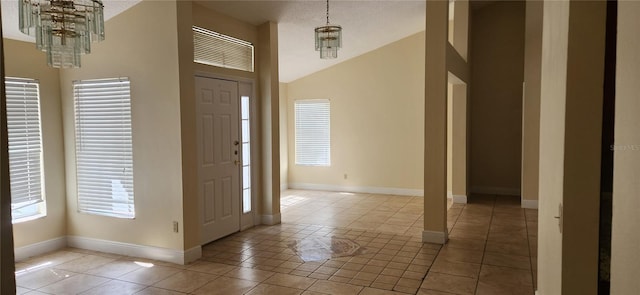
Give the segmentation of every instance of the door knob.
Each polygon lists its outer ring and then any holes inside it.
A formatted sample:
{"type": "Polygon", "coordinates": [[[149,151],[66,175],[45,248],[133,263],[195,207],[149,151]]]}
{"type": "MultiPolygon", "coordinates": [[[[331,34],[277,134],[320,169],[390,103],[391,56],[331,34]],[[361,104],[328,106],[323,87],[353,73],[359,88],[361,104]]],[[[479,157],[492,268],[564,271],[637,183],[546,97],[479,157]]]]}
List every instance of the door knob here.
{"type": "Polygon", "coordinates": [[[240,161],[238,160],[234,160],[234,163],[236,166],[239,165],[240,161]]]}
{"type": "Polygon", "coordinates": [[[239,141],[237,140],[235,140],[234,143],[235,146],[238,146],[239,145],[239,141]]]}

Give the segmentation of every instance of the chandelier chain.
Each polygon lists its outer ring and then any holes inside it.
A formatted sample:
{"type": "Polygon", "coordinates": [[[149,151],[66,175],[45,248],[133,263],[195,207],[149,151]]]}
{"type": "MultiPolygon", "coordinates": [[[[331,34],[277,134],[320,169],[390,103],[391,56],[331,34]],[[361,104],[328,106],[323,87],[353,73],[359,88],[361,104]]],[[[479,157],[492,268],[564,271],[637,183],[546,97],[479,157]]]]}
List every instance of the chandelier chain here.
{"type": "Polygon", "coordinates": [[[329,25],[329,0],[327,0],[326,3],[326,24],[329,25]]]}

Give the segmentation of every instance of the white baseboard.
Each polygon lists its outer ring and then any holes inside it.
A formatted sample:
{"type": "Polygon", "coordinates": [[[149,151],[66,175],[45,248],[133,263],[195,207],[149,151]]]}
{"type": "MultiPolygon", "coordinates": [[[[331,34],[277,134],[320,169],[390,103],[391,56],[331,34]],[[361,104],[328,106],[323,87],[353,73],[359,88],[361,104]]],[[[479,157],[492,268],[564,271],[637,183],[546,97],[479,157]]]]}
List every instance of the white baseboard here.
{"type": "Polygon", "coordinates": [[[284,191],[288,189],[289,187],[288,183],[282,183],[280,187],[281,191],[284,191]]]}
{"type": "Polygon", "coordinates": [[[271,215],[262,215],[261,218],[261,224],[268,225],[273,225],[280,224],[281,222],[281,214],[279,213],[271,215]]]}
{"type": "Polygon", "coordinates": [[[471,187],[471,193],[484,194],[505,195],[516,196],[520,196],[520,189],[516,188],[498,187],[489,187],[475,186],[471,187]]]}
{"type": "Polygon", "coordinates": [[[448,235],[446,231],[444,232],[428,231],[424,230],[422,234],[422,242],[433,243],[440,244],[444,244],[446,243],[448,239],[448,235]]]}
{"type": "Polygon", "coordinates": [[[453,195],[452,197],[452,201],[453,203],[457,203],[466,204],[468,199],[467,196],[468,195],[453,195]]]}
{"type": "Polygon", "coordinates": [[[52,239],[20,247],[14,249],[15,261],[21,261],[31,257],[37,256],[43,254],[65,248],[67,245],[67,241],[66,237],[60,237],[52,239]]]}
{"type": "Polygon", "coordinates": [[[185,251],[149,246],[125,243],[98,239],[75,236],[67,236],[67,245],[71,247],[116,254],[120,255],[151,259],[163,261],[178,264],[185,264],[201,257],[201,248],[198,246],[185,251]]]}
{"type": "Polygon", "coordinates": [[[405,196],[424,196],[424,190],[420,189],[391,188],[385,187],[374,187],[352,186],[347,186],[329,185],[323,184],[301,183],[289,183],[289,189],[316,190],[328,191],[345,192],[362,193],[381,194],[392,195],[405,196]]]}
{"type": "Polygon", "coordinates": [[[538,200],[531,200],[521,199],[521,208],[532,209],[538,209],[538,200]]]}
{"type": "Polygon", "coordinates": [[[447,198],[449,199],[453,199],[453,195],[451,191],[447,191],[447,198]]]}
{"type": "Polygon", "coordinates": [[[186,265],[199,259],[202,257],[202,248],[199,244],[199,246],[194,247],[185,251],[184,252],[184,261],[182,264],[186,265]]]}

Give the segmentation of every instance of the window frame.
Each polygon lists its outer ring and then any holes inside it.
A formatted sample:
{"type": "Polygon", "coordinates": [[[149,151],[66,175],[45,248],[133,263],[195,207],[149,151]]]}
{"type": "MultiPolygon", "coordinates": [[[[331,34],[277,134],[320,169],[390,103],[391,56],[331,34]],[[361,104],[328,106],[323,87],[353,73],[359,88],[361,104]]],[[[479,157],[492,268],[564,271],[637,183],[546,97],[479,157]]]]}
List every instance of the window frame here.
{"type": "Polygon", "coordinates": [[[331,167],[331,104],[329,99],[300,99],[294,101],[294,134],[295,164],[299,166],[326,167],[331,167]],[[325,124],[325,126],[309,126],[315,122],[301,122],[301,115],[305,116],[325,124]],[[323,109],[310,110],[316,113],[313,114],[303,114],[302,106],[312,106],[314,105],[323,109]],[[300,132],[310,132],[309,129],[316,129],[314,135],[302,136],[300,132]],[[324,116],[319,118],[316,116],[324,116]]]}
{"type": "Polygon", "coordinates": [[[12,223],[19,223],[40,218],[46,216],[46,201],[44,171],[42,124],[42,114],[40,100],[40,85],[39,80],[30,78],[5,77],[5,87],[7,102],[7,119],[8,143],[10,175],[10,184],[12,191],[16,184],[11,180],[16,181],[14,174],[12,177],[11,163],[16,161],[11,159],[11,155],[15,153],[15,146],[12,151],[12,137],[21,136],[23,141],[26,140],[28,146],[20,149],[20,153],[27,153],[27,160],[23,160],[20,165],[30,167],[29,160],[32,149],[36,149],[38,161],[37,171],[32,171],[28,168],[26,179],[29,183],[27,186],[27,194],[31,195],[32,186],[37,186],[39,196],[35,198],[29,197],[21,197],[29,200],[22,202],[21,206],[15,206],[14,199],[16,195],[14,190],[11,199],[12,223]],[[33,129],[32,124],[37,124],[37,144],[30,144],[33,129]],[[12,130],[15,125],[22,125],[21,134],[15,134],[12,130]],[[12,91],[20,91],[21,88],[23,92],[23,95],[19,97],[14,97],[12,91]],[[12,123],[12,116],[16,116],[16,119],[25,119],[18,123],[12,123]],[[31,178],[36,176],[37,174],[38,182],[31,185],[31,178]],[[34,104],[37,111],[37,115],[29,112],[33,112],[34,104]],[[24,93],[30,91],[36,95],[29,95],[24,93]],[[20,110],[13,110],[17,103],[20,110]],[[38,122],[28,121],[27,120],[36,118],[38,122]],[[12,84],[18,84],[18,86],[8,86],[12,84]],[[17,111],[23,111],[19,115],[17,111]]]}
{"type": "Polygon", "coordinates": [[[125,77],[116,78],[80,80],[73,81],[75,144],[75,165],[77,209],[79,213],[127,219],[135,219],[135,206],[133,156],[133,139],[132,116],[131,81],[125,77]]]}

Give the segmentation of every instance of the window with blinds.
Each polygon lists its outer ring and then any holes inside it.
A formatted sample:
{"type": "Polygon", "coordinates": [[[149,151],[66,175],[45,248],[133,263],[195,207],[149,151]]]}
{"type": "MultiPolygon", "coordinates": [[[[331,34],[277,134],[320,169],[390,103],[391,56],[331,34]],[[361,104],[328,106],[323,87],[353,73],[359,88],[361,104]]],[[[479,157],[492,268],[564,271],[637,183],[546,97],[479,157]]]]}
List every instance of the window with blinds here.
{"type": "Polygon", "coordinates": [[[254,46],[249,42],[232,37],[202,28],[193,26],[194,42],[194,62],[215,66],[246,71],[250,72],[254,72],[254,46]]]}
{"type": "Polygon", "coordinates": [[[294,105],[295,117],[295,159],[297,165],[320,166],[330,166],[330,100],[322,99],[317,100],[297,100],[294,105]]]}
{"type": "Polygon", "coordinates": [[[126,77],[117,79],[85,80],[73,82],[75,105],[76,171],[78,207],[79,212],[123,218],[135,218],[134,202],[131,113],[130,96],[130,82],[126,77]]]}
{"type": "Polygon", "coordinates": [[[8,131],[8,145],[12,215],[14,221],[42,213],[36,204],[43,202],[42,151],[39,97],[39,85],[37,80],[7,77],[5,81],[8,131]]]}

